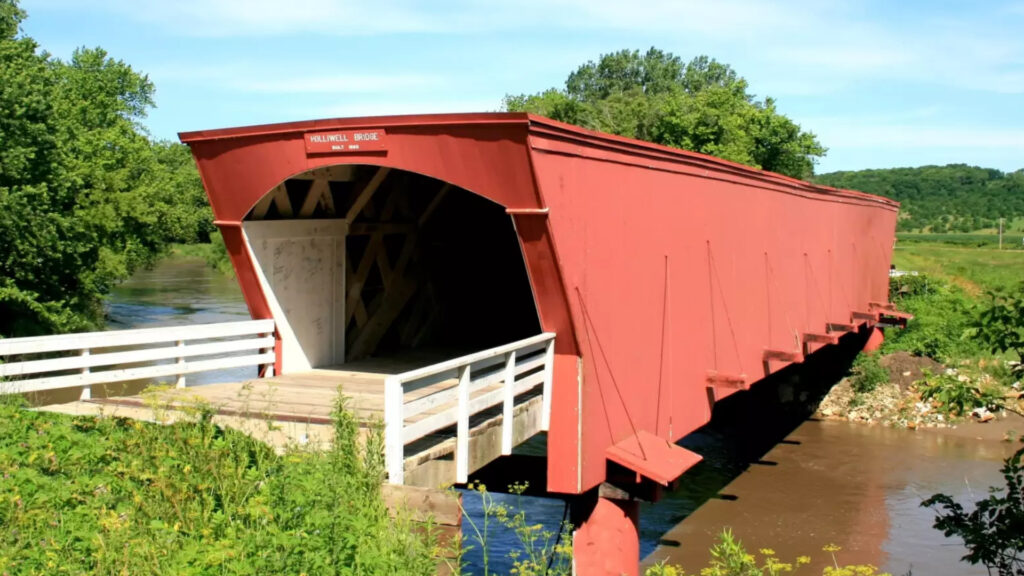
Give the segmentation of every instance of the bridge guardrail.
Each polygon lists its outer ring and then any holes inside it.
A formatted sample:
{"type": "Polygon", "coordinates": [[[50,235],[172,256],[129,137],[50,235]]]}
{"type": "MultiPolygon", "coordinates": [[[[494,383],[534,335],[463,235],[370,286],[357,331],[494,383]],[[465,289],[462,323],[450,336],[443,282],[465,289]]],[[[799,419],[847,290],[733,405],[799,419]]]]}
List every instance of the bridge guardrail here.
{"type": "Polygon", "coordinates": [[[469,470],[469,417],[502,403],[502,455],[510,454],[512,449],[514,405],[516,397],[542,386],[542,430],[548,430],[554,355],[554,333],[544,333],[536,336],[389,377],[385,381],[384,419],[386,462],[390,484],[402,484],[404,480],[404,445],[456,424],[456,475],[458,483],[467,481],[469,470]],[[455,379],[454,385],[422,393],[428,386],[455,379]],[[411,423],[406,420],[422,416],[411,423]]]}
{"type": "Polygon", "coordinates": [[[275,358],[274,320],[269,319],[208,324],[0,339],[0,390],[0,394],[47,391],[82,386],[82,399],[90,398],[92,385],[132,381],[173,376],[178,387],[185,387],[187,374],[250,366],[269,366],[264,375],[272,375],[275,358]]]}

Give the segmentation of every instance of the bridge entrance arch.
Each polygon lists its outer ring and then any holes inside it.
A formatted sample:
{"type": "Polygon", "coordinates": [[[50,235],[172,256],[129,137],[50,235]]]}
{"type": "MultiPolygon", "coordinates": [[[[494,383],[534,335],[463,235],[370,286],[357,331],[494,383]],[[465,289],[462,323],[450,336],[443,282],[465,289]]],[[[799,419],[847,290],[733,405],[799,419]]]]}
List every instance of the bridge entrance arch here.
{"type": "Polygon", "coordinates": [[[491,347],[541,333],[540,323],[514,223],[501,205],[458,186],[406,170],[359,164],[338,164],[305,171],[284,180],[259,199],[243,218],[242,229],[260,288],[277,323],[281,338],[281,371],[289,371],[338,365],[372,358],[433,353],[447,355],[491,347]]]}

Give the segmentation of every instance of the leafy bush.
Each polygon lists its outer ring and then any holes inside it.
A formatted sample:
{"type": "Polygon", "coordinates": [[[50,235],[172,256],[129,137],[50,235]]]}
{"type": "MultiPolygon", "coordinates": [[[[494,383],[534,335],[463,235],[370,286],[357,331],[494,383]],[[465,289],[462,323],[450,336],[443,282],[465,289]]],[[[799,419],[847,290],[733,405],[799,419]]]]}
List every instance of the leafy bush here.
{"type": "Polygon", "coordinates": [[[1001,576],[1024,576],[1024,467],[1022,463],[1024,452],[1023,448],[1005,460],[1001,471],[1006,483],[1005,487],[989,489],[991,493],[987,498],[977,501],[970,512],[946,494],[936,494],[923,502],[921,506],[938,508],[934,526],[946,536],[957,536],[962,538],[969,552],[961,559],[974,565],[981,564],[1001,576]]]}
{"type": "Polygon", "coordinates": [[[929,292],[930,277],[923,274],[908,274],[901,276],[890,277],[889,286],[890,301],[899,300],[910,297],[915,297],[924,295],[929,292]]]}
{"type": "Polygon", "coordinates": [[[889,379],[888,371],[880,365],[879,360],[880,356],[877,354],[871,354],[861,353],[856,358],[851,367],[850,383],[854,391],[859,394],[867,393],[876,389],[878,385],[887,382],[889,379]]]}
{"type": "Polygon", "coordinates": [[[986,408],[992,410],[996,410],[1002,407],[1002,397],[998,394],[988,390],[983,390],[972,382],[968,377],[958,374],[954,371],[949,370],[940,374],[934,375],[925,371],[926,378],[918,382],[921,398],[934,404],[943,414],[953,417],[961,417],[968,414],[976,408],[986,408]]]}
{"type": "Polygon", "coordinates": [[[900,309],[915,315],[905,329],[889,331],[882,352],[887,353],[902,350],[918,356],[925,356],[947,363],[966,358],[974,358],[985,353],[983,345],[974,335],[974,304],[971,298],[960,288],[943,281],[921,275],[909,281],[902,277],[892,279],[891,286],[895,286],[893,300],[900,309]]]}
{"type": "Polygon", "coordinates": [[[227,276],[234,276],[234,270],[222,236],[217,230],[209,234],[209,243],[193,244],[179,244],[172,246],[171,254],[186,257],[203,259],[209,267],[227,276]]]}
{"type": "Polygon", "coordinates": [[[990,301],[980,311],[975,324],[979,339],[994,353],[1012,352],[1018,355],[1020,362],[1024,364],[1024,283],[1020,283],[1014,291],[989,291],[987,295],[990,301]]]}
{"type": "Polygon", "coordinates": [[[432,538],[418,535],[407,521],[390,519],[379,492],[382,479],[380,432],[370,433],[365,450],[359,447],[357,424],[340,399],[335,411],[335,442],[327,449],[290,449],[282,456],[243,433],[219,428],[210,422],[211,410],[197,410],[195,421],[165,426],[114,418],[75,417],[23,410],[9,401],[0,401],[0,544],[0,573],[29,574],[429,574],[436,570],[432,538]]]}

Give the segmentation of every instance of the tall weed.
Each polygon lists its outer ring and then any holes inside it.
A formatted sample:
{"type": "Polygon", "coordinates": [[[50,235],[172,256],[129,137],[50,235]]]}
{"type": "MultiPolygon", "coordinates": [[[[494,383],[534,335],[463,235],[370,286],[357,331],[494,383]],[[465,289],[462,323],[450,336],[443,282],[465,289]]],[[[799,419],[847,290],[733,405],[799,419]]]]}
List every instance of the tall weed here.
{"type": "Polygon", "coordinates": [[[0,527],[0,574],[432,574],[437,567],[433,539],[414,530],[408,521],[390,519],[379,491],[383,479],[379,430],[373,430],[361,446],[359,427],[341,399],[334,412],[335,442],[327,449],[292,448],[281,456],[245,434],[212,425],[206,411],[198,411],[195,420],[164,426],[117,418],[73,417],[25,410],[10,399],[0,401],[0,527]]]}
{"type": "Polygon", "coordinates": [[[974,335],[975,301],[959,287],[940,280],[923,276],[892,278],[890,292],[892,300],[900,309],[915,315],[905,329],[888,331],[882,353],[889,353],[902,350],[918,356],[927,356],[944,363],[951,363],[961,359],[974,358],[987,354],[985,348],[974,335]]]}

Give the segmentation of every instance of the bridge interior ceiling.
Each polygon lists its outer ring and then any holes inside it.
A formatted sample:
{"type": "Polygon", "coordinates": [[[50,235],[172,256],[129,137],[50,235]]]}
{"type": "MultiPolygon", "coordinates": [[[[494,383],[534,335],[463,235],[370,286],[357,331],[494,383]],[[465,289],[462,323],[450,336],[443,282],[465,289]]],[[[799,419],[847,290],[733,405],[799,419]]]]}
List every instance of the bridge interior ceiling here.
{"type": "Polygon", "coordinates": [[[346,362],[414,349],[476,350],[517,340],[540,332],[539,320],[516,231],[503,206],[454,185],[408,171],[365,165],[341,165],[315,169],[291,178],[274,188],[251,209],[245,220],[346,219],[344,323],[346,362]]]}

